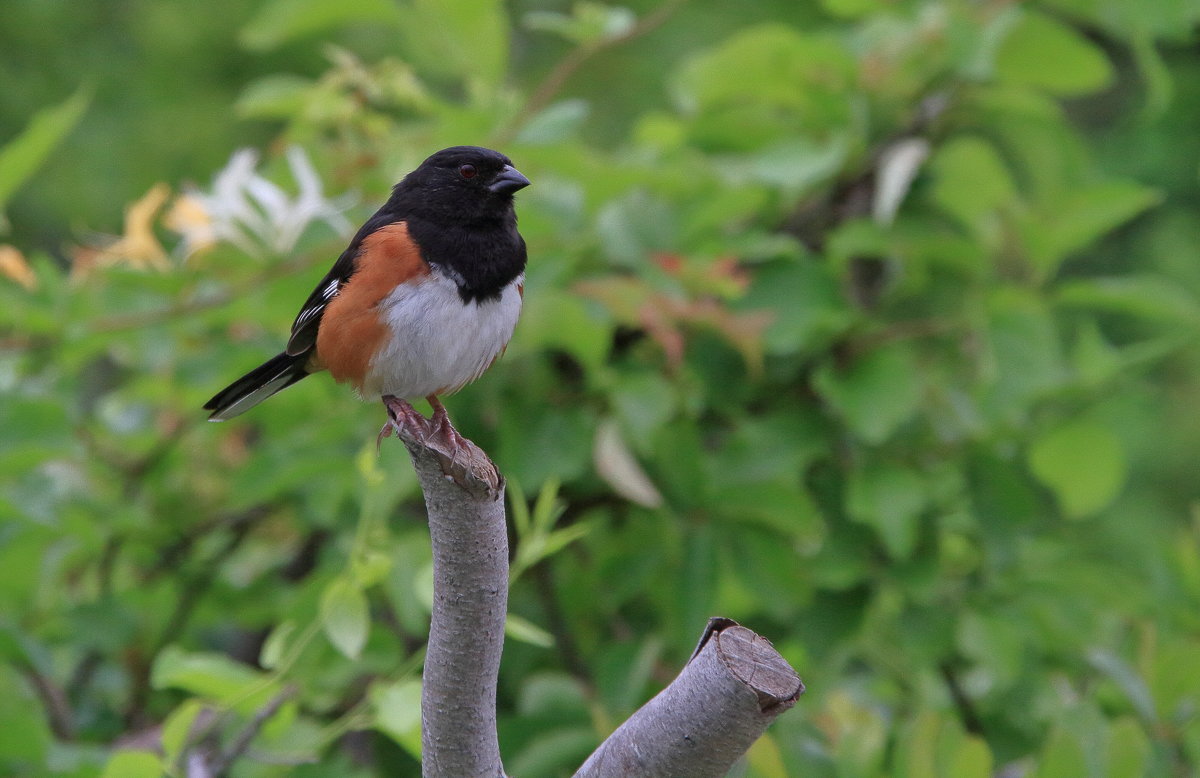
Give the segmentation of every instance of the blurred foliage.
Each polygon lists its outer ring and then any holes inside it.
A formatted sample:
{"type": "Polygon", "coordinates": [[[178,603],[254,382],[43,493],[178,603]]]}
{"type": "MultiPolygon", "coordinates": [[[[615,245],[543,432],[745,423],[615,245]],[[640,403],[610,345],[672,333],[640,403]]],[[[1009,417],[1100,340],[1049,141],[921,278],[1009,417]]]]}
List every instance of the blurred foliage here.
{"type": "Polygon", "coordinates": [[[2,95],[0,201],[9,216],[0,272],[0,773],[20,775],[180,776],[190,754],[233,757],[232,776],[418,775],[419,675],[431,594],[430,552],[417,485],[401,446],[374,447],[381,410],[317,376],[230,424],[206,425],[198,406],[230,379],[277,351],[297,306],[390,184],[434,149],[461,142],[501,147],[535,183],[517,201],[530,252],[525,314],[504,361],[449,403],[460,429],[490,452],[509,478],[516,562],[500,698],[505,765],[520,778],[564,775],[685,662],[708,615],[729,615],[772,639],[810,689],[748,754],[739,776],[1185,776],[1200,770],[1200,507],[1197,494],[1200,292],[1200,70],[1196,2],[889,0],[629,3],[468,0],[267,0],[196,5],[146,0],[88,6],[16,0],[5,6],[3,70],[29,87],[2,95]]]}

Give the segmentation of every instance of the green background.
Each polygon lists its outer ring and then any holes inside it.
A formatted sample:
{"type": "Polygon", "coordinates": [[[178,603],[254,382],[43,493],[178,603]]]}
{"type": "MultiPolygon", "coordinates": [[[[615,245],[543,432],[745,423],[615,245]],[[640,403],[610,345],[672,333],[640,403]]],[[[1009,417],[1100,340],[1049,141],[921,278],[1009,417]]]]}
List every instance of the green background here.
{"type": "Polygon", "coordinates": [[[810,687],[734,771],[751,776],[1187,776],[1200,769],[1200,347],[1200,58],[1197,1],[703,0],[609,4],[488,0],[128,0],[114,4],[5,0],[0,40],[0,554],[0,773],[25,776],[181,776],[188,755],[227,753],[257,718],[262,727],[230,776],[418,775],[419,672],[428,620],[430,555],[420,496],[402,447],[374,444],[383,410],[320,376],[229,423],[207,425],[199,408],[214,391],[278,350],[299,304],[392,183],[436,149],[461,142],[501,147],[534,182],[516,201],[530,251],[525,314],[504,360],[447,404],[460,430],[488,450],[508,478],[515,576],[499,697],[505,766],[517,777],[569,775],[599,741],[679,670],[711,615],[730,616],[772,640],[810,687]]]}

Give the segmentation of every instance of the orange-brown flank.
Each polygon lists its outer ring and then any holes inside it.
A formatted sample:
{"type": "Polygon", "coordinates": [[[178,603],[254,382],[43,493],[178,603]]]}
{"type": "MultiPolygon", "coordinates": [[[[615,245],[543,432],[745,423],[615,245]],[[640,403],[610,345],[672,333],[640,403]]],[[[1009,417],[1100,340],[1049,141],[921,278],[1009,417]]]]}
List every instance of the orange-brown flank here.
{"type": "Polygon", "coordinates": [[[371,360],[385,339],[391,335],[389,328],[379,315],[378,304],[400,284],[428,274],[430,270],[410,237],[405,222],[397,222],[380,229],[364,239],[356,261],[356,270],[324,312],[317,335],[316,352],[313,367],[327,368],[337,382],[349,382],[360,391],[371,360]]]}

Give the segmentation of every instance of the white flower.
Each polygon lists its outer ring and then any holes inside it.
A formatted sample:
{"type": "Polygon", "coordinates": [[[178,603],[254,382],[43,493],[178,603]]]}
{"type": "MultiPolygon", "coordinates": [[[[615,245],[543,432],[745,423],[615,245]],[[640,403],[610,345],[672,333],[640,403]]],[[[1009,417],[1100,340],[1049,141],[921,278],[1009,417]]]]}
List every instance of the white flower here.
{"type": "Polygon", "coordinates": [[[227,164],[215,177],[211,193],[192,190],[178,200],[169,220],[170,226],[184,237],[181,249],[187,257],[219,242],[228,242],[256,257],[264,253],[283,254],[292,250],[309,225],[322,220],[340,235],[347,235],[353,226],[342,214],[353,202],[353,196],[347,195],[332,199],[325,197],[319,177],[303,150],[297,146],[290,146],[285,153],[292,176],[299,190],[294,198],[277,185],[255,172],[259,155],[252,149],[242,149],[234,153],[227,164]]]}

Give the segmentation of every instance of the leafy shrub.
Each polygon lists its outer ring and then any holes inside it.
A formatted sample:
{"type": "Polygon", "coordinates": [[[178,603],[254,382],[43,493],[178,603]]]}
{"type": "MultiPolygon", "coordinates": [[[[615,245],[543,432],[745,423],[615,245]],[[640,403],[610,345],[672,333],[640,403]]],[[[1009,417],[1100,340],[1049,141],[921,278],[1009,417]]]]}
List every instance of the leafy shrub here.
{"type": "MultiPolygon", "coordinates": [[[[155,776],[193,750],[230,751],[239,735],[263,726],[232,775],[417,775],[419,676],[430,594],[430,553],[415,481],[399,446],[374,447],[381,410],[316,377],[231,424],[205,425],[197,408],[224,382],[276,350],[297,305],[392,181],[438,147],[466,141],[502,147],[534,182],[517,203],[531,255],[524,318],[504,361],[449,403],[460,429],[490,452],[509,478],[517,564],[500,698],[506,765],[515,776],[564,775],[686,660],[707,615],[730,615],[774,640],[811,690],[749,753],[744,772],[759,776],[1185,775],[1200,763],[1200,542],[1195,482],[1197,362],[1196,54],[1181,34],[1200,18],[1187,4],[838,0],[809,4],[676,2],[640,7],[420,0],[266,0],[237,33],[245,56],[282,58],[326,40],[324,71],[255,78],[231,106],[243,120],[274,123],[276,154],[234,157],[207,188],[169,183],[133,200],[121,239],[55,257],[29,246],[0,259],[0,369],[0,631],[8,693],[0,702],[0,765],[16,774],[155,776]]],[[[82,96],[41,114],[0,151],[2,205],[84,112],[82,96]]]]}

